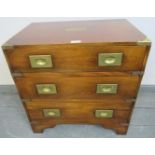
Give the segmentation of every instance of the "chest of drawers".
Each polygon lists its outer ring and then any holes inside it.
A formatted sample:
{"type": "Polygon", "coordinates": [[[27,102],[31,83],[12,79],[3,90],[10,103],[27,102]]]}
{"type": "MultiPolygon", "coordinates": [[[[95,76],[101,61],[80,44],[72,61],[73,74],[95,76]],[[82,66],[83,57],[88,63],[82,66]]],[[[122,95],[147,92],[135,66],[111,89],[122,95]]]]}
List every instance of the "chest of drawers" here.
{"type": "Polygon", "coordinates": [[[144,34],[139,31],[126,20],[106,20],[104,21],[87,21],[36,23],[31,24],[8,41],[2,47],[5,55],[13,78],[24,106],[27,112],[32,128],[34,132],[42,132],[44,129],[52,127],[59,124],[98,124],[106,128],[114,129],[119,134],[125,134],[127,131],[134,106],[144,71],[151,43],[144,34]]]}

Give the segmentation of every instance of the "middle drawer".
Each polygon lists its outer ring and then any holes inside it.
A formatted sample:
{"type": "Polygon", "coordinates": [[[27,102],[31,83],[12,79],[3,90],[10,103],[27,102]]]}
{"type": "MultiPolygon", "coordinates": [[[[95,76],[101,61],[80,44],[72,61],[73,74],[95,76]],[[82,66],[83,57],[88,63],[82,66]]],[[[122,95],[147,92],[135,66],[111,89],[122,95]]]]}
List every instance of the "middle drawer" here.
{"type": "Polygon", "coordinates": [[[117,76],[112,74],[106,73],[93,72],[89,73],[78,73],[72,74],[66,73],[53,73],[45,72],[43,73],[37,72],[33,73],[23,73],[23,77],[15,77],[14,79],[16,83],[17,87],[22,98],[27,99],[31,98],[32,99],[94,99],[98,100],[106,98],[114,99],[119,98],[134,98],[137,94],[138,87],[141,79],[139,76],[134,76],[128,75],[126,74],[117,76]]]}

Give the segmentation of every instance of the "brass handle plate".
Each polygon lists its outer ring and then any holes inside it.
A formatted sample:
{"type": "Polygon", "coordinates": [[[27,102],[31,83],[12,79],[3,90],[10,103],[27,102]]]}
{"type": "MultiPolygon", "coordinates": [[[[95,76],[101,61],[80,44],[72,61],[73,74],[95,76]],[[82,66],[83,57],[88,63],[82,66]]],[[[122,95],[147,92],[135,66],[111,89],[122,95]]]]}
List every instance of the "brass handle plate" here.
{"type": "Polygon", "coordinates": [[[120,66],[122,64],[123,54],[124,53],[99,53],[98,58],[98,66],[120,66]]]}
{"type": "Polygon", "coordinates": [[[100,118],[112,118],[113,116],[113,110],[95,110],[95,117],[100,118]]]}
{"type": "Polygon", "coordinates": [[[30,63],[32,68],[52,68],[53,67],[51,55],[32,55],[30,56],[29,57],[30,63]]]}
{"type": "Polygon", "coordinates": [[[45,117],[60,117],[61,115],[60,110],[58,109],[43,109],[44,118],[45,117]]]}
{"type": "Polygon", "coordinates": [[[56,85],[54,84],[38,84],[36,85],[37,93],[40,94],[57,94],[57,92],[56,85]]]}
{"type": "Polygon", "coordinates": [[[119,84],[97,84],[97,88],[96,93],[99,94],[116,94],[117,93],[118,85],[119,84]]]}

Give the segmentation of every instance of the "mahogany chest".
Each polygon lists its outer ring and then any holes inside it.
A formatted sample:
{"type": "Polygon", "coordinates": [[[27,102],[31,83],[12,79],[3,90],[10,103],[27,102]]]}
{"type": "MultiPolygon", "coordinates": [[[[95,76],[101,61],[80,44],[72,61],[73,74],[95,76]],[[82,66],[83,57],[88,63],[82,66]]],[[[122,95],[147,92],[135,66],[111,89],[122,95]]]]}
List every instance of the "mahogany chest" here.
{"type": "Polygon", "coordinates": [[[53,127],[59,124],[97,124],[114,130],[119,134],[125,134],[129,126],[130,119],[144,71],[151,44],[151,43],[147,37],[126,20],[107,20],[99,21],[78,21],[39,23],[32,23],[8,41],[2,46],[5,55],[13,78],[24,106],[27,112],[32,128],[34,132],[42,132],[44,129],[53,127]]]}

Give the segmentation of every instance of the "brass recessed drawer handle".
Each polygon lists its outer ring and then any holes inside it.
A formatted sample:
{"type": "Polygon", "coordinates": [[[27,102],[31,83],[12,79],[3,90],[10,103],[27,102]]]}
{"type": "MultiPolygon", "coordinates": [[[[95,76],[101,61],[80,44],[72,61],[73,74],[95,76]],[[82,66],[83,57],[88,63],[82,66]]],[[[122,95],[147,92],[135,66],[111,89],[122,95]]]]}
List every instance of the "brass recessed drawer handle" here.
{"type": "Polygon", "coordinates": [[[103,87],[102,90],[104,93],[108,93],[112,91],[112,87],[103,87]]]}
{"type": "Polygon", "coordinates": [[[95,110],[95,117],[100,118],[112,118],[113,116],[113,110],[95,110]]]}
{"type": "Polygon", "coordinates": [[[97,84],[97,85],[96,93],[99,94],[116,94],[117,93],[118,85],[119,84],[97,84]]]}
{"type": "Polygon", "coordinates": [[[37,93],[40,94],[57,94],[57,92],[56,85],[54,84],[38,84],[36,85],[37,93]]]}
{"type": "Polygon", "coordinates": [[[98,58],[98,66],[120,66],[122,64],[123,54],[121,53],[99,53],[98,58]]]}
{"type": "Polygon", "coordinates": [[[47,60],[45,59],[36,59],[36,65],[41,66],[45,66],[47,64],[47,60]]]}
{"type": "Polygon", "coordinates": [[[30,56],[29,57],[30,63],[32,68],[52,68],[53,66],[52,62],[52,58],[51,55],[32,55],[30,56]]]}
{"type": "Polygon", "coordinates": [[[105,59],[105,63],[108,64],[114,64],[116,61],[116,57],[108,57],[106,58],[105,59]]]}
{"type": "Polygon", "coordinates": [[[60,117],[61,115],[60,110],[58,109],[43,109],[44,118],[45,117],[60,117]]]}

